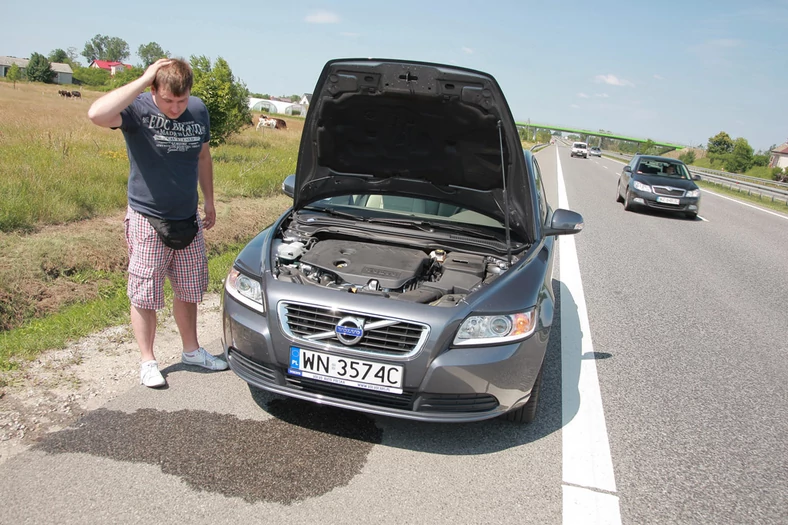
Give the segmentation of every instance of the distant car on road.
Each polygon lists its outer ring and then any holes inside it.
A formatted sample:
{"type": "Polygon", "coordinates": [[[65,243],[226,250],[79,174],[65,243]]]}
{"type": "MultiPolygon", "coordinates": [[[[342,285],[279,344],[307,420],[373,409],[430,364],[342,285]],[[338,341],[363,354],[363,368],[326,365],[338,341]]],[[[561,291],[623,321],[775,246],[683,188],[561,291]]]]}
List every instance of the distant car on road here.
{"type": "Polygon", "coordinates": [[[590,156],[594,156],[601,157],[601,155],[602,153],[600,148],[598,147],[591,147],[589,150],[589,154],[590,156]]]}
{"type": "Polygon", "coordinates": [[[698,177],[693,177],[684,163],[676,159],[656,156],[636,155],[623,169],[618,182],[616,201],[624,203],[625,210],[633,211],[640,207],[644,207],[680,213],[693,220],[699,212],[700,190],[694,181],[698,177]]]}
{"type": "Polygon", "coordinates": [[[588,158],[588,147],[586,143],[582,142],[574,142],[572,147],[571,154],[571,158],[576,156],[581,157],[588,158]]]}

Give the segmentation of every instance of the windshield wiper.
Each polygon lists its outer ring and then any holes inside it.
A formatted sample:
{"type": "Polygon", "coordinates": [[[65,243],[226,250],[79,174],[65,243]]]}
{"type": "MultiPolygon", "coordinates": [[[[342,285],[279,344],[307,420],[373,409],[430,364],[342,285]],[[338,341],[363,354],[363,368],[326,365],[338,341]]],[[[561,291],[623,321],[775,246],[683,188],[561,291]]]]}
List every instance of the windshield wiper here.
{"type": "Polygon", "coordinates": [[[389,218],[370,218],[367,222],[374,223],[394,224],[401,226],[410,226],[425,231],[430,232],[437,230],[453,231],[465,233],[471,233],[480,237],[489,239],[498,240],[496,236],[482,230],[464,225],[459,225],[444,223],[442,222],[438,223],[420,220],[401,219],[389,218]]]}
{"type": "Polygon", "coordinates": [[[331,216],[349,219],[362,221],[366,221],[368,218],[361,216],[352,214],[347,212],[339,211],[333,208],[327,207],[305,206],[302,210],[316,211],[320,212],[325,213],[331,216]]]}

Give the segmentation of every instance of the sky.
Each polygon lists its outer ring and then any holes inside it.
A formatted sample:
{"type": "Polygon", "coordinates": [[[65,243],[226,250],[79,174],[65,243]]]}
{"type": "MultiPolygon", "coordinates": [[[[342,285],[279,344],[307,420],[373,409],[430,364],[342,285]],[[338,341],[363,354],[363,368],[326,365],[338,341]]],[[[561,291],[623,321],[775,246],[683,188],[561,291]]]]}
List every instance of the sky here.
{"type": "Polygon", "coordinates": [[[139,64],[138,46],[154,41],[173,56],[225,58],[236,77],[253,92],[287,96],[312,92],[323,65],[330,59],[367,57],[415,60],[463,66],[492,74],[501,86],[516,120],[588,129],[693,146],[704,144],[720,131],[747,139],[756,151],[788,141],[788,0],[697,0],[558,2],[548,0],[488,1],[445,0],[380,2],[349,0],[295,2],[175,0],[166,3],[143,0],[127,3],[86,0],[66,5],[60,0],[37,0],[34,17],[25,2],[10,2],[4,8],[6,23],[0,35],[0,55],[22,57],[74,47],[79,54],[97,33],[126,40],[132,53],[127,63],[139,64]]]}

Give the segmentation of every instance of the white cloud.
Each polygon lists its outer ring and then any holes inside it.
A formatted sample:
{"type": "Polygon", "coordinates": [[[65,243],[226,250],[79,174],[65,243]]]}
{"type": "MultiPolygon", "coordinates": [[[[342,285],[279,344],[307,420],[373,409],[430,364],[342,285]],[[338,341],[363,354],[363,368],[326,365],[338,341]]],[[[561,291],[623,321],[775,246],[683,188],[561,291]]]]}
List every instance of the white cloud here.
{"type": "Polygon", "coordinates": [[[576,104],[572,104],[571,103],[570,108],[579,109],[580,107],[580,106],[576,104]]]}
{"type": "Polygon", "coordinates": [[[601,98],[607,98],[609,97],[607,93],[596,93],[595,92],[594,97],[601,98]]]}
{"type": "Polygon", "coordinates": [[[590,97],[586,94],[581,92],[576,95],[580,98],[588,98],[590,97]]]}
{"type": "Polygon", "coordinates": [[[470,48],[466,47],[462,47],[462,51],[466,53],[467,54],[473,54],[474,52],[474,50],[470,48]]]}
{"type": "Polygon", "coordinates": [[[305,22],[309,23],[324,24],[330,24],[337,23],[341,20],[337,14],[327,11],[321,10],[319,11],[313,11],[307,14],[305,18],[305,22]]]}
{"type": "Polygon", "coordinates": [[[633,83],[627,80],[619,78],[611,74],[605,75],[597,75],[594,80],[598,83],[604,83],[609,85],[620,86],[625,86],[634,87],[633,83]]]}
{"type": "Polygon", "coordinates": [[[361,36],[360,33],[346,32],[339,32],[340,36],[351,38],[357,38],[361,36]]]}
{"type": "Polygon", "coordinates": [[[653,77],[654,79],[661,80],[665,80],[663,79],[665,78],[658,74],[654,74],[653,77]]]}

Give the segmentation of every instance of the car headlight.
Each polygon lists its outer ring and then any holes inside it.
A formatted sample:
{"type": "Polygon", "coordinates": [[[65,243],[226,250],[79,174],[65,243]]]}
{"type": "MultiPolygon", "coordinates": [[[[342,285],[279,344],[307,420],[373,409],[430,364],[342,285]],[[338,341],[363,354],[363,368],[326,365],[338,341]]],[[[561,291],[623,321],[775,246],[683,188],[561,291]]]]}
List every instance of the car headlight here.
{"type": "Polygon", "coordinates": [[[699,197],[700,195],[700,190],[698,189],[695,190],[687,191],[685,195],[687,197],[699,197]]]}
{"type": "Polygon", "coordinates": [[[260,282],[232,267],[225,281],[225,288],[229,294],[242,303],[259,312],[265,312],[265,307],[263,302],[262,287],[260,282]]]}
{"type": "Polygon", "coordinates": [[[525,312],[485,316],[471,316],[465,319],[458,330],[453,342],[455,346],[470,345],[485,345],[503,343],[521,340],[526,338],[534,333],[536,325],[536,319],[535,308],[525,312]]]}
{"type": "Polygon", "coordinates": [[[652,191],[650,186],[642,183],[638,181],[633,181],[633,184],[634,188],[640,191],[646,192],[650,192],[652,191]]]}

